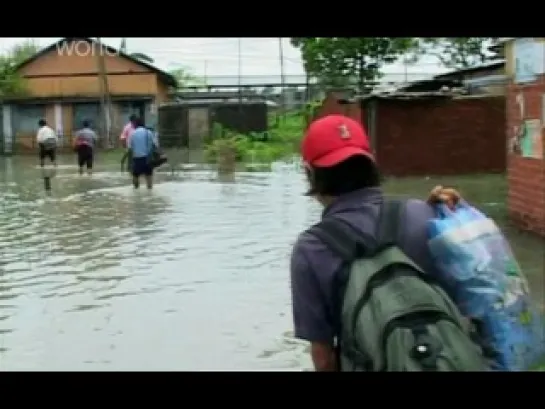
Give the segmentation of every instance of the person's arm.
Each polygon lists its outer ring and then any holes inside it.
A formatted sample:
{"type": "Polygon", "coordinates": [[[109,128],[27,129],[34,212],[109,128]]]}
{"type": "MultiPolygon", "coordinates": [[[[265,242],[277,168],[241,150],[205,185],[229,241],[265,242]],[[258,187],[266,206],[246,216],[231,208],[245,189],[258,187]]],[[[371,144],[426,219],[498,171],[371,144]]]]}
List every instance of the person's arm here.
{"type": "Polygon", "coordinates": [[[158,132],[152,130],[152,136],[154,145],[158,148],[160,148],[159,143],[159,137],[158,132]]]}
{"type": "Polygon", "coordinates": [[[73,145],[74,147],[77,146],[80,138],[81,132],[81,130],[78,130],[75,134],[73,140],[73,145]]]}
{"type": "Polygon", "coordinates": [[[127,150],[130,151],[132,150],[133,144],[133,139],[132,137],[135,131],[134,131],[130,134],[131,135],[127,137],[126,142],[127,150]]]}
{"type": "Polygon", "coordinates": [[[311,345],[311,357],[316,371],[338,371],[338,364],[334,346],[334,331],[328,315],[326,303],[317,278],[312,270],[302,246],[298,243],[294,247],[291,259],[291,283],[293,318],[296,337],[309,341],[311,345]]]}
{"type": "Polygon", "coordinates": [[[125,140],[125,145],[126,143],[127,150],[129,150],[131,149],[130,144],[131,144],[132,134],[135,132],[133,131],[129,131],[125,140]]]}
{"type": "Polygon", "coordinates": [[[147,129],[146,128],[147,132],[148,145],[149,147],[148,154],[151,154],[156,147],[155,142],[153,137],[153,133],[151,130],[147,129]]]}

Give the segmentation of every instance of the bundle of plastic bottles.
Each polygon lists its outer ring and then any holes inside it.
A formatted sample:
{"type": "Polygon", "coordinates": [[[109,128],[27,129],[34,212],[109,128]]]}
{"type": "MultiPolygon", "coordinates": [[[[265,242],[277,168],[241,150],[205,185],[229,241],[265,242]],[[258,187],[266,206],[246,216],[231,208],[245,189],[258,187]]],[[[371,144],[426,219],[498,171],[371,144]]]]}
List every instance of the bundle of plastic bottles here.
{"type": "Polygon", "coordinates": [[[434,258],[440,275],[439,280],[443,282],[462,313],[477,325],[479,338],[485,351],[492,361],[492,369],[504,371],[529,370],[545,361],[545,331],[544,322],[538,308],[532,303],[527,282],[515,258],[509,243],[493,220],[489,218],[466,202],[460,201],[453,211],[444,204],[435,204],[436,218],[430,220],[428,226],[430,250],[434,258]]]}

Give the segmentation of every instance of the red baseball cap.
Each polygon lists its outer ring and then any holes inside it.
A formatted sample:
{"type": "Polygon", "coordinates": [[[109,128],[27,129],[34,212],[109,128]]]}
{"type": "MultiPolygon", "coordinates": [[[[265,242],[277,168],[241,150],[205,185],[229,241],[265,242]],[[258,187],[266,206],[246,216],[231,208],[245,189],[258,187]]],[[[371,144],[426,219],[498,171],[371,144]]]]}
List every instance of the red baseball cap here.
{"type": "Polygon", "coordinates": [[[354,155],[362,155],[374,160],[371,152],[369,139],[362,125],[356,121],[348,117],[337,114],[332,114],[319,119],[313,122],[307,130],[302,143],[302,155],[305,162],[313,166],[320,167],[330,167],[336,165],[354,155]]]}

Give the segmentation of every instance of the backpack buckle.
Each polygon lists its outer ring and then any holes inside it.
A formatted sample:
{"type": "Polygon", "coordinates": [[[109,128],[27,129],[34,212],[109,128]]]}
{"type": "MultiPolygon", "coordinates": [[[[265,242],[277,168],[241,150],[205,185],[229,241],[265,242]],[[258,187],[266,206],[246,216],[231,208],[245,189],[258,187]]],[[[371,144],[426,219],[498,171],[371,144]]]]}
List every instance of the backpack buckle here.
{"type": "Polygon", "coordinates": [[[415,344],[411,350],[410,355],[414,360],[421,364],[422,367],[427,370],[437,370],[437,360],[442,347],[439,341],[433,337],[427,334],[418,334],[415,338],[415,344]]]}

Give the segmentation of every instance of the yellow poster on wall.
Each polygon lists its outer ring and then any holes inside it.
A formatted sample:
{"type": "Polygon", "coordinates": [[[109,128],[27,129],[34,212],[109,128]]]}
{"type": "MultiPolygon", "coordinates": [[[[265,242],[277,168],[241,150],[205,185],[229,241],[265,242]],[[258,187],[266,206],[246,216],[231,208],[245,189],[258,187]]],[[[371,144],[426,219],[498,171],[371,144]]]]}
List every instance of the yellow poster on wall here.
{"type": "Polygon", "coordinates": [[[520,147],[521,153],[523,157],[531,158],[535,158],[542,159],[543,157],[542,128],[541,124],[541,120],[538,119],[524,120],[522,134],[520,140],[520,147]]]}

